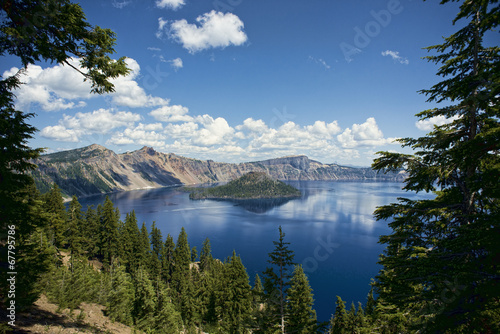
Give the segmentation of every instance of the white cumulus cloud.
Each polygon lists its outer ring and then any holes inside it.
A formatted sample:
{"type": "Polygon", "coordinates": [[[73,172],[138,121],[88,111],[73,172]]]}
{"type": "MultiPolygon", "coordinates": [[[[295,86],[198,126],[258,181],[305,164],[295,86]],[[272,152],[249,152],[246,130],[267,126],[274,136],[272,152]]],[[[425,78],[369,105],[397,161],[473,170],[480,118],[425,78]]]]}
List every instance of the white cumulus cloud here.
{"type": "Polygon", "coordinates": [[[166,136],[162,132],[163,127],[160,123],[150,124],[144,124],[140,123],[135,127],[127,128],[122,132],[116,133],[106,142],[109,143],[118,145],[137,144],[157,148],[161,148],[165,146],[165,142],[166,136]]]}
{"type": "Polygon", "coordinates": [[[176,58],[169,61],[171,64],[171,65],[175,70],[179,69],[183,67],[183,62],[181,58],[176,58]]]}
{"type": "Polygon", "coordinates": [[[87,113],[77,112],[74,116],[64,115],[55,126],[48,126],[42,129],[41,136],[45,138],[60,141],[77,142],[81,140],[82,136],[93,134],[106,134],[114,129],[122,127],[129,127],[141,119],[141,115],[128,112],[120,111],[116,112],[108,109],[101,109],[87,113]]]}
{"type": "Polygon", "coordinates": [[[121,106],[125,106],[133,108],[162,106],[168,104],[170,100],[159,97],[148,95],[136,80],[140,73],[140,65],[133,58],[127,58],[126,60],[127,66],[132,70],[128,76],[121,76],[110,81],[115,85],[115,92],[110,95],[114,103],[121,106]]]}
{"type": "Polygon", "coordinates": [[[229,125],[225,119],[221,117],[214,119],[208,115],[205,115],[196,117],[196,121],[200,123],[203,127],[196,133],[192,139],[193,143],[198,145],[205,146],[217,145],[226,143],[230,143],[234,133],[234,129],[231,127],[229,125]]]}
{"type": "Polygon", "coordinates": [[[166,8],[176,10],[180,8],[185,5],[185,1],[183,0],[157,0],[156,2],[156,6],[159,8],[164,9],[166,8]]]}
{"type": "MultiPolygon", "coordinates": [[[[84,77],[79,73],[69,66],[58,65],[44,69],[41,66],[29,64],[26,70],[22,70],[20,80],[24,83],[14,92],[17,98],[16,105],[20,108],[26,108],[32,103],[37,103],[44,111],[52,111],[68,109],[85,106],[83,99],[87,99],[91,97],[90,91],[91,87],[90,83],[84,81],[84,77]]],[[[14,67],[2,74],[4,78],[14,75],[20,70],[14,67]]],[[[76,59],[70,59],[69,62],[74,66],[78,67],[80,62],[76,59]]]]}
{"type": "MultiPolygon", "coordinates": [[[[33,103],[38,104],[44,111],[57,111],[86,106],[85,100],[98,96],[90,93],[91,85],[89,81],[84,81],[84,77],[77,71],[69,66],[59,64],[45,69],[37,65],[29,65],[20,77],[23,84],[14,92],[17,98],[16,106],[23,109],[33,103]]],[[[115,92],[106,94],[114,104],[133,108],[161,106],[169,103],[168,99],[148,95],[136,80],[140,72],[140,65],[133,59],[127,57],[126,62],[131,71],[129,75],[109,80],[115,85],[115,92]]],[[[17,73],[19,69],[14,67],[3,73],[3,77],[8,77],[17,73]]],[[[73,58],[68,60],[71,65],[79,69],[79,59],[73,58]]]]}
{"type": "Polygon", "coordinates": [[[174,105],[170,106],[164,106],[160,108],[154,110],[149,113],[149,115],[153,116],[156,120],[164,122],[178,122],[183,121],[188,122],[193,120],[192,116],[187,115],[188,111],[188,108],[180,105],[174,105]]]}
{"type": "Polygon", "coordinates": [[[439,115],[434,117],[422,120],[416,121],[415,125],[419,130],[426,131],[432,131],[434,128],[434,126],[439,126],[450,123],[459,118],[455,116],[454,117],[448,118],[442,115],[439,115]]]}
{"type": "MultiPolygon", "coordinates": [[[[235,15],[231,13],[224,13],[213,10],[211,12],[198,16],[196,20],[198,24],[190,24],[184,19],[175,21],[170,24],[169,36],[182,44],[184,48],[193,53],[206,49],[219,47],[223,48],[232,45],[241,45],[247,41],[247,36],[243,30],[244,26],[243,22],[235,15]]],[[[161,20],[157,35],[162,36],[162,30],[166,27],[161,20]]]]}
{"type": "Polygon", "coordinates": [[[381,53],[383,57],[384,56],[390,56],[393,60],[405,65],[407,65],[409,64],[409,60],[406,58],[400,56],[398,51],[396,51],[386,50],[381,53]]]}
{"type": "Polygon", "coordinates": [[[40,133],[42,137],[53,140],[57,141],[68,142],[79,142],[82,132],[72,129],[68,129],[61,125],[57,125],[53,126],[48,126],[42,129],[41,133],[40,133]]]}
{"type": "Polygon", "coordinates": [[[353,124],[352,129],[350,128],[345,129],[342,133],[337,136],[337,139],[341,145],[345,148],[352,148],[362,146],[375,146],[389,144],[393,142],[396,138],[385,138],[381,130],[379,129],[375,119],[371,117],[361,124],[353,124]]]}

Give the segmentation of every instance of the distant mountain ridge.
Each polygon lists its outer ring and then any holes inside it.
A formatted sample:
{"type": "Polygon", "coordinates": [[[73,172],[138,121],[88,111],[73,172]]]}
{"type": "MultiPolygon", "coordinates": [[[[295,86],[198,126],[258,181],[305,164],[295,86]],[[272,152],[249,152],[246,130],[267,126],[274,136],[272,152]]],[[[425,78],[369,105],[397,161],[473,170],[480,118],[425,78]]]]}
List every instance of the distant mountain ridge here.
{"type": "Polygon", "coordinates": [[[386,174],[378,173],[370,168],[358,168],[341,166],[336,164],[324,164],[309,158],[303,155],[271,159],[262,161],[239,163],[227,163],[201,160],[183,157],[172,153],[160,153],[149,147],[144,147],[136,151],[118,154],[100,145],[94,144],[86,147],[44,155],[33,161],[39,166],[32,174],[39,189],[44,193],[55,182],[67,196],[85,196],[116,191],[122,191],[178,185],[218,182],[227,182],[237,178],[249,172],[265,172],[273,178],[280,180],[364,180],[368,179],[385,181],[402,181],[406,177],[403,172],[386,174]]]}

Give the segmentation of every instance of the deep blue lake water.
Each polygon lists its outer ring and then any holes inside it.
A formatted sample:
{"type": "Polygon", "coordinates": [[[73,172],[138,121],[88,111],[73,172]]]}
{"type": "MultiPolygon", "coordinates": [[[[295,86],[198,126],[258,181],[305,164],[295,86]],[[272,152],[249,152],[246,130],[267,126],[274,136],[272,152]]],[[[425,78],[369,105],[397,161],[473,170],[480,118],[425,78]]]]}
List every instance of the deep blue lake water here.
{"type": "MultiPolygon", "coordinates": [[[[349,309],[351,301],[365,303],[371,278],[377,274],[380,267],[377,263],[379,254],[383,253],[384,245],[378,244],[379,236],[390,233],[387,222],[375,221],[373,214],[376,207],[398,201],[396,197],[419,198],[428,198],[433,195],[409,193],[401,190],[403,183],[377,182],[302,181],[298,182],[286,182],[301,190],[303,197],[285,202],[268,204],[260,202],[240,203],[207,200],[197,201],[190,200],[187,193],[175,188],[165,188],[114,193],[107,195],[119,209],[123,220],[126,213],[135,210],[140,226],[144,221],[149,230],[154,220],[165,238],[170,233],[176,241],[182,226],[186,230],[191,247],[196,246],[199,252],[205,237],[210,239],[213,256],[222,260],[231,255],[234,250],[240,255],[249,275],[252,285],[256,273],[261,274],[267,266],[268,255],[274,248],[273,242],[279,239],[278,227],[281,225],[291,249],[295,252],[295,262],[303,265],[313,290],[318,320],[328,321],[335,308],[336,295],[341,296],[349,309]]],[[[80,199],[84,209],[89,205],[103,203],[105,195],[80,199]]]]}

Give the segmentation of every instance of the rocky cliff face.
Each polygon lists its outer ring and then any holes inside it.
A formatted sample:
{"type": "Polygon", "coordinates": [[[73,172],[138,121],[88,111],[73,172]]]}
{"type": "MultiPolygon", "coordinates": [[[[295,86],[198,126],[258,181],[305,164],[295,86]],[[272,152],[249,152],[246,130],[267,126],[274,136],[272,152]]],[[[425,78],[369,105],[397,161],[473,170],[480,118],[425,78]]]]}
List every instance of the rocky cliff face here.
{"type": "Polygon", "coordinates": [[[403,173],[379,174],[369,168],[361,168],[345,167],[334,164],[324,164],[310,159],[305,156],[294,156],[240,164],[215,162],[211,160],[205,161],[183,157],[170,153],[168,154],[157,152],[148,146],[133,152],[118,154],[101,146],[95,144],[84,148],[44,155],[35,161],[39,168],[33,174],[38,187],[43,192],[49,189],[54,181],[66,195],[71,195],[83,196],[114,191],[119,191],[188,184],[231,181],[251,171],[264,172],[276,179],[285,180],[359,180],[368,179],[402,181],[405,175],[403,173]]]}

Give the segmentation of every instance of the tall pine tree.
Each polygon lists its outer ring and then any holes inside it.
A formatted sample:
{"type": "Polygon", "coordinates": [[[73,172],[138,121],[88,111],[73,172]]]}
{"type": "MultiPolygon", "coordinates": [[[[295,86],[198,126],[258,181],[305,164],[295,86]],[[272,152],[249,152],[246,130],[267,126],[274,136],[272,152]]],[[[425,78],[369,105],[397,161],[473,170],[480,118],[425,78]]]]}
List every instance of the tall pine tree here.
{"type": "Polygon", "coordinates": [[[44,208],[48,218],[48,234],[52,242],[56,247],[61,248],[65,245],[65,240],[64,236],[66,229],[67,222],[66,209],[64,205],[64,200],[62,196],[60,189],[55,182],[49,192],[45,193],[42,197],[44,204],[44,208]]]}
{"type": "Polygon", "coordinates": [[[211,250],[210,239],[206,238],[203,243],[201,252],[200,253],[200,270],[204,271],[207,269],[209,269],[210,265],[213,260],[212,253],[211,255],[211,250]]]}
{"type": "Polygon", "coordinates": [[[100,213],[100,243],[101,241],[100,252],[102,257],[105,264],[110,265],[113,259],[118,253],[119,248],[118,241],[119,212],[117,208],[115,209],[114,205],[107,195],[104,204],[100,213]]]}
{"type": "Polygon", "coordinates": [[[83,227],[82,233],[83,239],[83,247],[86,252],[88,257],[90,258],[98,256],[99,252],[100,243],[100,224],[96,209],[92,206],[88,206],[85,215],[85,223],[83,227]]]}
{"type": "Polygon", "coordinates": [[[67,246],[70,251],[71,256],[76,255],[81,255],[83,252],[83,244],[84,240],[83,233],[83,226],[84,222],[81,204],[78,201],[77,197],[73,196],[68,208],[67,212],[67,216],[68,220],[64,235],[66,242],[67,246]]]}
{"type": "Polygon", "coordinates": [[[224,288],[223,302],[222,307],[222,317],[221,321],[226,333],[243,333],[249,322],[252,308],[252,299],[251,288],[249,282],[249,278],[245,268],[242,263],[240,257],[233,251],[232,256],[226,266],[224,281],[227,283],[224,288]]]}
{"type": "Polygon", "coordinates": [[[266,268],[264,275],[264,287],[266,291],[266,317],[271,323],[267,326],[279,326],[281,333],[285,333],[286,309],[286,294],[291,276],[291,271],[293,264],[294,252],[288,248],[289,242],[284,241],[285,234],[279,225],[279,241],[272,241],[275,247],[273,251],[269,253],[269,258],[268,262],[274,266],[266,268]],[[275,266],[279,272],[274,272],[275,266]]]}
{"type": "MultiPolygon", "coordinates": [[[[36,230],[44,225],[43,220],[34,215],[38,210],[33,193],[26,191],[34,182],[28,173],[34,171],[36,167],[32,160],[38,157],[43,150],[29,148],[28,142],[37,130],[27,122],[35,114],[16,109],[14,91],[22,85],[21,73],[30,65],[39,62],[70,64],[73,57],[80,58],[80,71],[91,84],[91,91],[97,93],[114,92],[114,85],[108,80],[128,73],[124,57],[117,60],[111,59],[110,55],[114,53],[115,35],[111,30],[93,26],[86,21],[82,8],[68,0],[58,1],[40,0],[36,1],[2,1],[0,8],[0,56],[7,56],[20,62],[22,69],[14,74],[0,79],[0,236],[2,243],[7,237],[7,230],[16,231],[16,240],[18,244],[16,248],[17,264],[16,269],[19,279],[16,294],[16,306],[18,310],[30,304],[36,296],[35,283],[38,277],[48,269],[40,264],[47,261],[41,257],[44,252],[35,252],[35,247],[29,242],[36,230]]],[[[54,229],[53,241],[60,247],[60,229],[54,229]]],[[[1,262],[6,263],[8,253],[1,251],[1,262]]],[[[6,281],[6,270],[0,269],[2,283],[6,281]]],[[[0,295],[6,296],[5,284],[0,284],[0,295]]]]}
{"type": "Polygon", "coordinates": [[[349,333],[348,330],[348,319],[347,314],[345,308],[345,303],[340,296],[337,296],[336,303],[336,308],[335,313],[332,317],[330,323],[330,327],[329,334],[345,334],[349,333]]]}
{"type": "MultiPolygon", "coordinates": [[[[161,279],[162,269],[162,259],[161,259],[163,252],[163,243],[161,231],[156,227],[156,222],[153,222],[151,229],[150,235],[151,249],[151,254],[149,266],[151,274],[152,280],[156,282],[161,279]]],[[[157,288],[158,288],[157,282],[155,283],[157,288]]]]}
{"type": "Polygon", "coordinates": [[[317,326],[316,319],[316,313],[313,307],[314,300],[311,287],[301,265],[296,265],[294,271],[287,294],[287,307],[288,319],[286,329],[287,333],[298,333],[303,334],[314,333],[317,326]]]}
{"type": "Polygon", "coordinates": [[[172,235],[168,234],[166,238],[165,243],[163,247],[162,262],[162,277],[165,282],[169,285],[171,281],[174,268],[174,254],[175,246],[172,235]]]}
{"type": "Polygon", "coordinates": [[[132,325],[133,321],[132,314],[134,310],[135,291],[132,279],[129,274],[125,272],[125,267],[115,262],[112,267],[113,269],[111,273],[111,289],[108,295],[107,305],[107,309],[109,313],[109,317],[114,321],[118,321],[127,325],[132,325]]]}
{"type": "Polygon", "coordinates": [[[128,272],[133,272],[139,267],[138,256],[140,249],[139,243],[140,233],[136,216],[134,211],[130,211],[132,212],[126,214],[123,229],[121,236],[121,244],[123,248],[122,257],[121,261],[124,263],[128,272]]]}
{"type": "Polygon", "coordinates": [[[441,65],[437,73],[443,80],[430,88],[420,91],[428,97],[428,101],[438,103],[438,107],[416,114],[422,120],[444,119],[446,124],[437,126],[424,137],[400,139],[402,144],[415,150],[414,155],[385,152],[372,164],[376,170],[398,170],[403,168],[409,173],[403,189],[411,191],[432,191],[436,195],[434,199],[418,200],[403,198],[397,203],[379,207],[376,212],[376,219],[391,219],[392,233],[379,240],[388,246],[380,261],[383,266],[375,283],[382,306],[396,311],[420,315],[418,321],[412,322],[416,330],[431,332],[462,332],[473,333],[478,327],[492,333],[500,331],[500,304],[498,293],[500,243],[497,238],[500,233],[500,154],[500,47],[486,45],[484,37],[490,34],[497,38],[495,30],[500,22],[498,1],[480,0],[461,2],[459,12],[453,23],[460,22],[462,27],[457,32],[446,38],[442,44],[426,48],[434,55],[426,57],[430,61],[441,65]]]}

